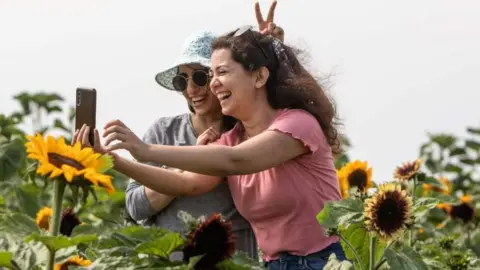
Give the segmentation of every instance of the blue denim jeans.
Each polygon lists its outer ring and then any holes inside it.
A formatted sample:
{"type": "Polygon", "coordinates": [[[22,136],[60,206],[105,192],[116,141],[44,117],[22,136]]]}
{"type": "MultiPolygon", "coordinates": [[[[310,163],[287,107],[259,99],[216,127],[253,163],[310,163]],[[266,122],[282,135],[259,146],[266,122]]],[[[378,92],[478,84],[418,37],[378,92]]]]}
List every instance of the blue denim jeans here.
{"type": "Polygon", "coordinates": [[[346,259],[344,252],[339,242],[337,242],[332,244],[324,249],[318,252],[304,256],[298,256],[292,255],[288,253],[280,253],[279,258],[276,260],[270,261],[265,263],[265,266],[270,270],[322,270],[327,263],[329,257],[332,253],[336,254],[337,259],[341,261],[346,259]]]}

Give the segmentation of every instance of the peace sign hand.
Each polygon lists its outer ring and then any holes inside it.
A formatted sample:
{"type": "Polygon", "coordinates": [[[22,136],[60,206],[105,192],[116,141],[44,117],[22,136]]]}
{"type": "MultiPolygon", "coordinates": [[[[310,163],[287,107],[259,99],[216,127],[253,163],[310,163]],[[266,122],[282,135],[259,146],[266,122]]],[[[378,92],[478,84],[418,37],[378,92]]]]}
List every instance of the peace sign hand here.
{"type": "Polygon", "coordinates": [[[265,20],[264,21],[263,17],[258,0],[255,3],[255,12],[257,21],[259,28],[259,32],[265,35],[272,35],[277,38],[279,38],[283,43],[284,37],[284,32],[282,28],[278,26],[274,23],[274,14],[277,3],[277,1],[273,0],[270,6],[269,11],[267,15],[267,19],[265,20]]]}

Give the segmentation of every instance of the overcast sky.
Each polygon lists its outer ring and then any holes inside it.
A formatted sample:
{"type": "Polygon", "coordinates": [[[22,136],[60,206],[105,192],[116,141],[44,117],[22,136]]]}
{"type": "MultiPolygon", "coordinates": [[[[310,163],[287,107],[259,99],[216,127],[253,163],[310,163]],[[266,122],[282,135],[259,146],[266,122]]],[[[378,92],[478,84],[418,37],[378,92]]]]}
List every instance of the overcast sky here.
{"type": "MultiPolygon", "coordinates": [[[[450,1],[443,0],[359,1],[278,0],[275,21],[285,29],[287,43],[307,50],[310,56],[310,66],[319,74],[332,75],[330,91],[337,101],[340,115],[344,120],[346,131],[355,146],[350,152],[352,158],[368,160],[374,168],[374,177],[377,182],[389,180],[394,167],[400,163],[417,157],[419,145],[426,140],[426,132],[447,131],[463,135],[466,125],[480,125],[480,2],[474,0],[450,1]]],[[[19,107],[10,98],[19,91],[55,91],[66,97],[70,105],[74,103],[76,86],[94,86],[98,92],[97,124],[101,127],[109,120],[121,119],[140,137],[157,117],[186,112],[187,108],[181,96],[163,89],[154,82],[154,75],[174,60],[185,37],[191,32],[206,29],[222,34],[244,24],[256,24],[252,0],[114,1],[48,1],[0,0],[0,112],[8,113],[19,107]]],[[[265,16],[271,0],[260,0],[265,16]]]]}

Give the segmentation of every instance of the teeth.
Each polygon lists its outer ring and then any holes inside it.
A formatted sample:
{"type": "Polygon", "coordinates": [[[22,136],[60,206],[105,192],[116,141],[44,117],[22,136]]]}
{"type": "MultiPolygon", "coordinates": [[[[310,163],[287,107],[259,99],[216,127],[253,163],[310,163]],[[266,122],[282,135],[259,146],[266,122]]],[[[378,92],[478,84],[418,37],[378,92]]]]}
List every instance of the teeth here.
{"type": "Polygon", "coordinates": [[[193,103],[194,102],[197,102],[203,100],[204,99],[203,95],[202,97],[198,97],[192,98],[193,103]]]}
{"type": "Polygon", "coordinates": [[[226,98],[230,96],[231,94],[231,92],[224,92],[217,94],[217,98],[221,100],[226,98]]]}

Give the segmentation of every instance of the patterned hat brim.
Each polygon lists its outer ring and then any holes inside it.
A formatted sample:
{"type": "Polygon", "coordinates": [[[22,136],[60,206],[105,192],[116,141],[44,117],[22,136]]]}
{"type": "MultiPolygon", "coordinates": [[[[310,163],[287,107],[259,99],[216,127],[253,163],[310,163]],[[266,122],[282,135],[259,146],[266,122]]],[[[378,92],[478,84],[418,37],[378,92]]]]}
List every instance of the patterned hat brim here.
{"type": "Polygon", "coordinates": [[[168,68],[158,73],[155,77],[155,81],[161,86],[169,90],[176,91],[176,90],[173,86],[172,79],[177,75],[178,71],[178,67],[181,65],[186,65],[199,64],[207,68],[211,68],[210,60],[211,59],[199,56],[181,56],[168,68]]]}

